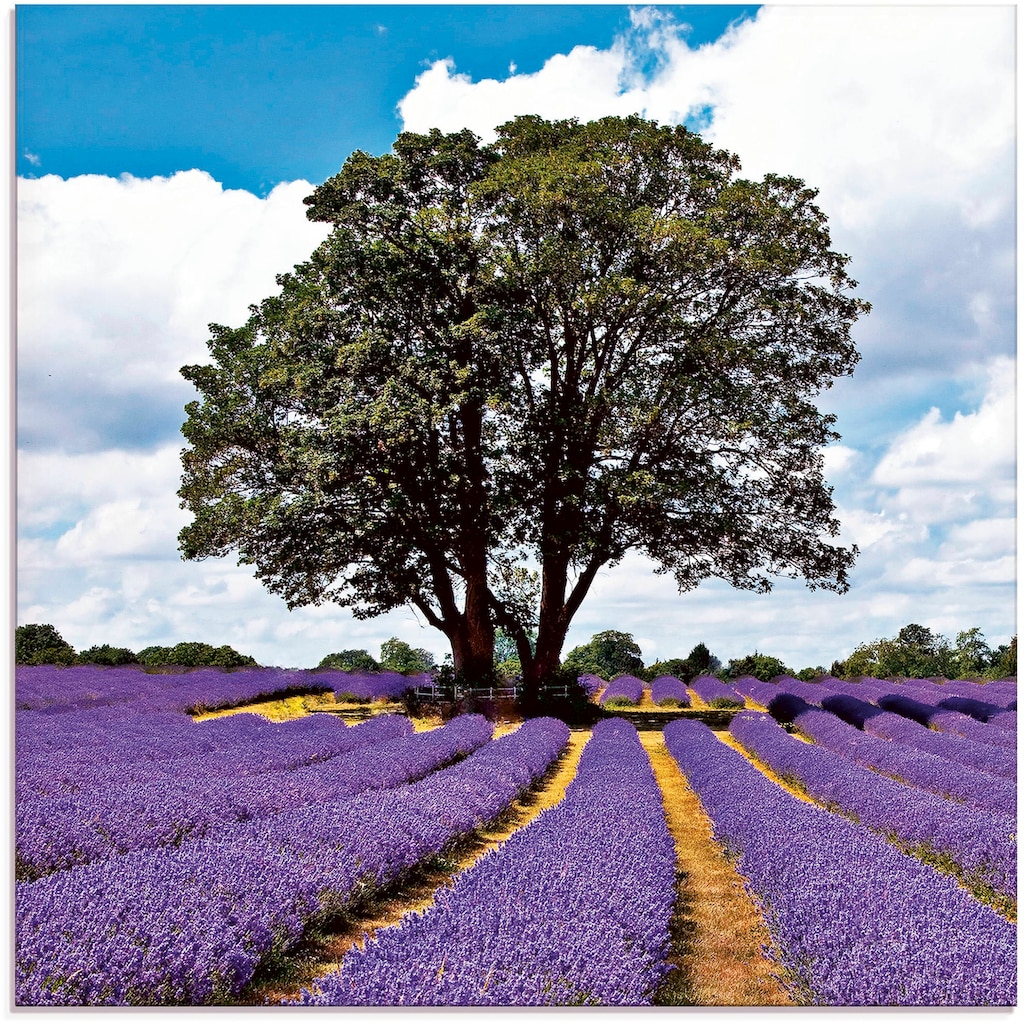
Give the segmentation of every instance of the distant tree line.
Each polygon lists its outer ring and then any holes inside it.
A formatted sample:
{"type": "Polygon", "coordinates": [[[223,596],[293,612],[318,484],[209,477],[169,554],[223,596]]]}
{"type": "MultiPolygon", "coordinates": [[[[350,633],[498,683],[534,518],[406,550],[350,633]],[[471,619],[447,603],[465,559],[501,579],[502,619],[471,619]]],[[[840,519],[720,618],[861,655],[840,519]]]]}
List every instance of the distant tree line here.
{"type": "MultiPolygon", "coordinates": [[[[563,660],[563,669],[570,675],[594,674],[608,680],[628,673],[649,681],[660,675],[672,675],[687,683],[705,673],[731,681],[747,674],[766,680],[785,673],[807,681],[826,674],[845,679],[869,676],[880,678],[946,678],[993,679],[1017,676],[1016,635],[1007,643],[992,649],[977,626],[957,633],[954,642],[917,623],[905,625],[893,638],[883,638],[860,644],[846,659],[834,660],[830,668],[819,665],[795,670],[776,657],[757,651],[724,663],[702,643],[697,643],[686,657],[663,658],[645,666],[641,650],[631,634],[611,629],[595,634],[588,643],[572,649],[563,660]]],[[[51,624],[27,624],[15,629],[15,662],[24,665],[102,665],[250,667],[258,666],[256,660],[226,645],[216,646],[194,640],[170,646],[150,646],[136,652],[124,647],[102,644],[77,652],[51,624]]],[[[393,671],[413,675],[438,669],[433,654],[394,637],[382,643],[379,660],[363,649],[350,649],[326,655],[317,666],[353,672],[393,671]]],[[[522,672],[514,641],[498,628],[495,645],[495,674],[502,679],[512,679],[522,672]]]]}
{"type": "Polygon", "coordinates": [[[958,633],[954,642],[924,626],[912,623],[902,628],[895,637],[878,639],[858,646],[846,660],[833,662],[831,674],[845,678],[861,676],[922,678],[931,677],[997,679],[1017,676],[1016,635],[1009,642],[992,650],[979,628],[975,627],[958,633]]]}
{"type": "Polygon", "coordinates": [[[884,638],[859,645],[848,658],[834,661],[829,669],[820,665],[795,670],[776,657],[756,651],[723,664],[703,643],[697,644],[686,657],[666,658],[645,666],[641,651],[631,634],[613,630],[596,633],[587,644],[576,647],[564,658],[563,666],[580,674],[589,673],[610,680],[621,674],[630,674],[649,681],[660,675],[672,675],[688,683],[701,674],[712,674],[729,681],[748,675],[767,680],[779,675],[790,675],[807,681],[827,674],[844,679],[871,676],[879,678],[946,678],[991,679],[1016,677],[1016,635],[1006,644],[991,649],[979,628],[975,627],[958,633],[954,642],[923,626],[911,623],[902,628],[894,638],[884,638]]]}
{"type": "Polygon", "coordinates": [[[365,649],[355,649],[329,654],[320,661],[318,668],[326,668],[354,672],[394,671],[404,674],[415,674],[432,671],[436,666],[434,656],[427,650],[420,648],[412,648],[410,644],[397,638],[393,637],[381,644],[381,651],[379,661],[371,656],[365,649]]]}
{"type": "Polygon", "coordinates": [[[256,667],[257,661],[250,656],[241,654],[228,645],[215,646],[197,641],[182,642],[172,646],[150,646],[136,652],[124,647],[102,644],[77,652],[51,624],[26,624],[15,628],[15,662],[22,665],[81,665],[88,664],[114,666],[137,664],[147,667],[175,666],[192,667],[204,666],[225,668],[256,667]]]}

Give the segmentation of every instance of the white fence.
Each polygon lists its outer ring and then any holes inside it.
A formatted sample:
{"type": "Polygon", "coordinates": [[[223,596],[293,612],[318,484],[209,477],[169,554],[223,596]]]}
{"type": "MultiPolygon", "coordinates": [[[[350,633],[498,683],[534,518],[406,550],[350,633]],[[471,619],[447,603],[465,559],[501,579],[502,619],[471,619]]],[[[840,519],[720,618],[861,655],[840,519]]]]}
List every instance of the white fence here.
{"type": "MultiPolygon", "coordinates": [[[[426,702],[437,702],[459,700],[469,696],[488,699],[519,699],[524,688],[520,685],[501,687],[472,687],[460,685],[453,688],[433,685],[415,687],[414,694],[418,700],[426,702]]],[[[541,688],[543,696],[568,697],[568,688],[565,683],[541,688]]]]}

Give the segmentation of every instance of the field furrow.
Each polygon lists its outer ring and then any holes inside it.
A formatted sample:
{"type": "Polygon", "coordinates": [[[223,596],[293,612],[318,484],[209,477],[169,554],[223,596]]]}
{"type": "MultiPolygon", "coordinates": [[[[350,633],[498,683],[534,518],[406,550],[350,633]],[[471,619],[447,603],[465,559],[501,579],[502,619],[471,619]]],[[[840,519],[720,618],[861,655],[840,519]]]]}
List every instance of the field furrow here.
{"type": "Polygon", "coordinates": [[[668,826],[675,844],[677,860],[677,889],[670,960],[675,969],[663,982],[653,1002],[663,1005],[737,1006],[790,1005],[792,1001],[773,973],[774,966],[762,953],[772,938],[759,912],[743,886],[743,881],[713,838],[712,825],[667,747],[661,732],[640,733],[662,793],[668,826]]]}

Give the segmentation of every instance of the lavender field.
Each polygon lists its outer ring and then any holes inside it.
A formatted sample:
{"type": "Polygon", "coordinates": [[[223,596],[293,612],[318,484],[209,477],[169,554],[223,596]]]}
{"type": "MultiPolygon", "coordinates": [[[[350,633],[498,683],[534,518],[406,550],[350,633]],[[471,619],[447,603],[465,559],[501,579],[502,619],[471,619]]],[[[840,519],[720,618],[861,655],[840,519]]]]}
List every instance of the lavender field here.
{"type": "Polygon", "coordinates": [[[22,1006],[220,1005],[647,1005],[676,1002],[674,979],[723,973],[714,950],[686,937],[699,899],[679,861],[682,840],[707,830],[707,854],[723,855],[771,939],[754,954],[774,977],[783,1002],[814,1005],[1014,1005],[1016,1001],[1016,684],[877,680],[715,679],[585,680],[593,700],[612,704],[592,729],[574,732],[550,716],[496,727],[479,713],[456,714],[447,721],[410,719],[394,704],[410,677],[256,669],[160,674],[83,666],[18,668],[16,682],[15,1001],[22,1006]],[[335,950],[332,965],[305,966],[310,946],[344,921],[356,927],[385,896],[399,910],[366,941],[335,950]],[[350,725],[339,713],[305,713],[280,722],[246,711],[209,717],[210,712],[304,693],[306,712],[356,697],[370,716],[350,725]],[[701,810],[681,825],[671,811],[683,794],[655,773],[651,742],[681,773],[701,810]],[[663,716],[644,744],[627,716],[640,706],[663,716]],[[728,729],[702,722],[703,708],[733,715],[728,729]],[[426,902],[411,899],[426,878],[435,890],[426,902]],[[497,822],[506,831],[484,844],[497,822]]]}

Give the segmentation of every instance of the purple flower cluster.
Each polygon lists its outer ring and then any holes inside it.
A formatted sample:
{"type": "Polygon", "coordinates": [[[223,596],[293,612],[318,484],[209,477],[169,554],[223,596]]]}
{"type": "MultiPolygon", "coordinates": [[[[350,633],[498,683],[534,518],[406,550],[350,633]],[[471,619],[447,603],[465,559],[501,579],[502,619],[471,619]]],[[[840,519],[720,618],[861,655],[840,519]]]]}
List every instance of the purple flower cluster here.
{"type": "Polygon", "coordinates": [[[606,681],[599,676],[591,673],[586,673],[577,677],[579,682],[591,697],[595,697],[598,692],[606,685],[606,681]]]}
{"type": "Polygon", "coordinates": [[[439,891],[436,904],[424,913],[411,915],[396,927],[381,930],[363,949],[350,950],[338,971],[317,980],[314,992],[304,992],[303,1003],[320,1005],[484,1005],[593,1004],[644,1005],[667,970],[668,926],[674,899],[675,850],[665,822],[661,793],[634,727],[624,721],[608,719],[597,723],[564,799],[458,877],[452,888],[439,891]]]}
{"type": "Polygon", "coordinates": [[[802,702],[803,706],[787,717],[805,735],[819,745],[862,765],[914,787],[921,788],[952,799],[1012,815],[1016,813],[1017,791],[1015,783],[963,767],[936,755],[865,733],[829,713],[802,702]]]}
{"type": "Polygon", "coordinates": [[[657,705],[672,703],[682,707],[690,707],[690,698],[685,684],[675,676],[663,675],[655,678],[651,683],[651,699],[657,705]]]}
{"type": "Polygon", "coordinates": [[[846,695],[836,694],[822,702],[823,708],[872,735],[926,751],[968,767],[1004,778],[1016,779],[1016,752],[974,742],[948,733],[937,732],[917,722],[846,695]]]}
{"type": "Polygon", "coordinates": [[[982,723],[968,715],[924,703],[900,694],[882,694],[877,701],[879,707],[911,719],[938,731],[948,733],[989,745],[1016,750],[1016,735],[994,726],[982,723]]]}
{"type": "Polygon", "coordinates": [[[713,822],[716,841],[738,858],[737,867],[765,914],[773,939],[773,953],[785,977],[793,980],[797,998],[819,1005],[1014,1005],[1016,1001],[1016,927],[972,898],[951,879],[899,851],[877,835],[823,809],[801,802],[767,779],[741,755],[718,740],[701,722],[676,720],[665,727],[665,741],[713,822]]]}
{"type": "Polygon", "coordinates": [[[601,703],[605,704],[611,700],[620,700],[636,704],[640,702],[644,687],[644,682],[636,676],[624,674],[609,682],[601,698],[601,703]]]}
{"type": "Polygon", "coordinates": [[[744,747],[783,778],[795,778],[812,798],[880,833],[926,852],[949,858],[971,884],[980,883],[1013,900],[1016,895],[1016,823],[1014,815],[953,803],[933,794],[908,787],[858,765],[829,750],[793,737],[768,715],[758,712],[744,712],[734,718],[729,731],[744,747]]]}
{"type": "Polygon", "coordinates": [[[959,696],[942,697],[938,702],[938,706],[946,709],[960,712],[966,714],[983,722],[988,722],[995,716],[1006,711],[1006,707],[976,698],[959,696]]]}
{"type": "Polygon", "coordinates": [[[262,668],[227,671],[215,668],[202,668],[183,673],[146,672],[137,666],[118,667],[76,666],[64,668],[53,666],[18,666],[16,673],[16,706],[20,709],[39,709],[49,707],[83,708],[114,704],[133,704],[150,711],[190,711],[198,708],[213,709],[227,707],[282,693],[325,690],[329,687],[315,673],[274,668],[262,668]]]}
{"type": "Polygon", "coordinates": [[[31,877],[127,852],[193,841],[231,824],[272,815],[306,803],[335,801],[369,789],[392,787],[416,779],[476,749],[491,738],[492,727],[482,715],[460,716],[438,730],[413,734],[408,718],[386,715],[345,730],[336,756],[320,762],[284,770],[234,775],[214,774],[219,759],[199,757],[183,766],[181,776],[143,777],[133,785],[112,784],[89,792],[25,802],[17,808],[16,861],[21,877],[31,877]]]}
{"type": "Polygon", "coordinates": [[[732,687],[724,683],[716,677],[708,675],[701,675],[691,682],[690,687],[706,704],[716,707],[742,707],[745,703],[743,697],[732,687]]]}
{"type": "MultiPolygon", "coordinates": [[[[198,723],[181,714],[120,716],[113,707],[86,712],[70,712],[61,716],[65,725],[76,719],[81,731],[75,736],[48,735],[45,729],[30,728],[24,719],[39,717],[35,712],[18,712],[18,742],[17,785],[18,801],[48,795],[84,792],[117,782],[129,789],[160,777],[180,778],[198,775],[238,776],[292,768],[323,761],[363,741],[347,735],[345,724],[335,716],[315,715],[276,724],[251,713],[241,713],[198,723]],[[153,718],[156,735],[147,735],[146,724],[153,718]]],[[[401,719],[391,715],[389,728],[396,729],[401,719]]]]}
{"type": "Polygon", "coordinates": [[[733,683],[733,687],[738,695],[749,698],[757,704],[767,708],[771,702],[780,692],[779,686],[774,683],[762,681],[753,676],[739,676],[733,683]]]}
{"type": "Polygon", "coordinates": [[[308,805],[243,824],[179,848],[137,851],[16,886],[16,1000],[19,1005],[107,1005],[200,1004],[225,1000],[249,982],[260,963],[293,946],[309,923],[343,907],[369,889],[393,882],[414,865],[495,816],[543,774],[565,746],[569,733],[563,722],[539,718],[482,747],[458,763],[411,784],[368,792],[336,802],[308,805]]]}

